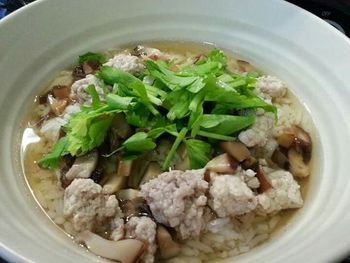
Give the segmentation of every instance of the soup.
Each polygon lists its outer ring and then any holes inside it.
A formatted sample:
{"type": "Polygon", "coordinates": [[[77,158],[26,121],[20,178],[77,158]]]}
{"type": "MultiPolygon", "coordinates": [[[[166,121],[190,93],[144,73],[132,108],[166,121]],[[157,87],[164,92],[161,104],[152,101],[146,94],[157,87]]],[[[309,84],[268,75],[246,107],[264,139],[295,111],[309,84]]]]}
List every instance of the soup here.
{"type": "Polygon", "coordinates": [[[28,184],[37,200],[49,217],[78,243],[85,245],[93,254],[121,262],[207,262],[246,253],[259,244],[268,240],[279,224],[303,205],[304,189],[310,175],[310,163],[312,158],[311,119],[305,110],[280,79],[263,73],[247,62],[226,54],[221,50],[203,45],[176,43],[152,43],[148,46],[139,45],[100,53],[89,52],[80,56],[73,69],[62,71],[46,89],[35,98],[22,141],[23,167],[28,184]]]}

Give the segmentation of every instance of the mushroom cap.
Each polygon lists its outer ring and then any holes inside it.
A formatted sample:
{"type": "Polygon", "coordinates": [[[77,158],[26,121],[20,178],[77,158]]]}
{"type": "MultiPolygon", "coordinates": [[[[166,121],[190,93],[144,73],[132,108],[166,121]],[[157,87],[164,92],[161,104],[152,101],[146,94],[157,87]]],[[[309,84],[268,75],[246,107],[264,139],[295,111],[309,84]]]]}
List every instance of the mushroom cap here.
{"type": "Polygon", "coordinates": [[[89,231],[84,231],[78,236],[79,240],[83,242],[87,247],[90,251],[99,256],[110,259],[115,260],[122,263],[131,263],[138,262],[142,257],[146,247],[142,241],[134,239],[126,239],[118,241],[113,241],[105,239],[89,231]]]}

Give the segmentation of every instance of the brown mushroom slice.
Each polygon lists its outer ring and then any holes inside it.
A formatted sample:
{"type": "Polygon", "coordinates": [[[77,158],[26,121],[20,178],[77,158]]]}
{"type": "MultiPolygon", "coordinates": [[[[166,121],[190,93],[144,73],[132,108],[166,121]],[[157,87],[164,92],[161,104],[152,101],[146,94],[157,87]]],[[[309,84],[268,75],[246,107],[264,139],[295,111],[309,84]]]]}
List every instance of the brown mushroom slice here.
{"type": "Polygon", "coordinates": [[[304,130],[301,128],[297,126],[294,127],[296,136],[295,139],[294,144],[295,148],[298,152],[302,154],[303,160],[306,165],[310,160],[311,158],[312,147],[312,143],[310,135],[304,130]]]}
{"type": "Polygon", "coordinates": [[[256,176],[258,179],[260,183],[260,189],[259,187],[260,192],[265,192],[270,189],[272,188],[272,186],[268,179],[267,179],[261,166],[262,165],[258,165],[257,171],[256,172],[256,176]]]}
{"type": "Polygon", "coordinates": [[[127,123],[126,118],[124,113],[118,113],[113,120],[112,127],[111,127],[120,138],[124,139],[128,138],[131,134],[132,133],[132,129],[130,125],[127,123]]]}
{"type": "Polygon", "coordinates": [[[244,72],[249,72],[254,70],[254,68],[249,62],[242,60],[237,60],[237,64],[239,69],[240,70],[244,72]]]}
{"type": "Polygon", "coordinates": [[[282,153],[279,149],[276,149],[273,154],[272,153],[271,159],[277,166],[283,169],[288,170],[289,168],[289,161],[286,155],[282,153]]]}
{"type": "Polygon", "coordinates": [[[76,178],[89,178],[93,172],[96,168],[98,161],[98,153],[97,151],[93,151],[85,155],[77,157],[74,162],[72,166],[65,175],[66,179],[68,180],[72,180],[76,178]]]}
{"type": "Polygon", "coordinates": [[[162,173],[160,165],[156,162],[150,162],[148,166],[146,171],[141,181],[140,185],[141,185],[157,177],[162,173]]]}
{"type": "Polygon", "coordinates": [[[294,176],[299,177],[307,177],[310,173],[310,169],[308,165],[304,161],[303,155],[295,149],[294,148],[290,148],[288,152],[288,158],[290,166],[289,165],[289,170],[294,176]]]}
{"type": "Polygon", "coordinates": [[[123,176],[119,176],[113,175],[115,176],[112,176],[107,180],[103,186],[102,192],[105,194],[113,194],[122,189],[126,187],[128,179],[128,177],[123,176]]]}
{"type": "Polygon", "coordinates": [[[48,102],[53,113],[57,116],[61,115],[65,109],[68,104],[68,99],[57,99],[52,96],[54,95],[49,94],[47,98],[48,102]]]}
{"type": "Polygon", "coordinates": [[[173,240],[171,235],[166,228],[160,225],[158,225],[156,234],[157,242],[161,258],[164,259],[168,259],[177,256],[180,252],[180,245],[173,240]]]}
{"type": "Polygon", "coordinates": [[[226,153],[224,153],[214,158],[210,161],[209,161],[205,167],[207,171],[212,172],[229,174],[233,174],[236,170],[238,166],[238,162],[228,154],[226,153]]]}
{"type": "Polygon", "coordinates": [[[117,197],[122,200],[129,200],[140,197],[140,191],[130,188],[126,188],[128,189],[123,189],[119,191],[117,197]]]}
{"type": "Polygon", "coordinates": [[[100,65],[100,62],[96,60],[89,60],[91,61],[87,61],[82,64],[82,66],[83,70],[86,75],[95,73],[96,69],[97,71],[100,65]]]}
{"type": "Polygon", "coordinates": [[[82,66],[82,64],[81,66],[80,64],[75,67],[74,68],[72,72],[72,76],[75,81],[78,80],[85,78],[86,75],[82,66]]]}
{"type": "Polygon", "coordinates": [[[290,128],[285,130],[285,132],[281,135],[277,137],[277,141],[279,145],[288,149],[293,146],[295,146],[299,148],[302,148],[302,150],[307,152],[311,152],[312,142],[311,143],[311,138],[307,132],[300,127],[298,126],[294,126],[290,128]]]}
{"type": "Polygon", "coordinates": [[[118,164],[117,175],[118,176],[124,176],[126,177],[130,176],[133,162],[132,160],[120,160],[118,164]]]}
{"type": "Polygon", "coordinates": [[[53,87],[52,88],[52,92],[53,96],[57,99],[68,99],[70,94],[70,90],[68,86],[61,85],[57,85],[53,87]]]}
{"type": "Polygon", "coordinates": [[[277,137],[277,143],[281,146],[288,149],[289,148],[291,147],[293,143],[295,138],[295,134],[294,133],[291,129],[287,129],[285,132],[277,137]]]}
{"type": "Polygon", "coordinates": [[[251,156],[251,154],[249,150],[243,143],[237,142],[223,142],[219,144],[223,150],[230,155],[240,162],[241,162],[247,159],[251,156]]]}
{"type": "Polygon", "coordinates": [[[92,252],[97,255],[108,259],[115,260],[121,263],[130,263],[139,262],[143,255],[146,247],[142,241],[135,239],[126,239],[118,241],[113,241],[105,239],[89,231],[85,231],[78,236],[78,239],[85,243],[86,247],[92,252]]]}
{"type": "Polygon", "coordinates": [[[139,196],[135,198],[126,200],[120,200],[120,206],[122,211],[124,215],[127,219],[133,216],[139,216],[137,217],[143,216],[152,217],[152,214],[147,204],[143,198],[139,196]]]}
{"type": "Polygon", "coordinates": [[[190,168],[190,164],[189,159],[187,154],[187,150],[185,144],[181,144],[178,149],[177,152],[178,156],[180,157],[178,161],[174,164],[174,169],[177,170],[183,170],[181,171],[189,170],[190,168]]]}
{"type": "Polygon", "coordinates": [[[133,163],[131,171],[131,176],[128,177],[128,186],[132,188],[138,188],[143,177],[145,173],[149,163],[148,155],[147,154],[143,154],[145,155],[141,156],[133,161],[133,163]]]}
{"type": "Polygon", "coordinates": [[[256,166],[258,161],[257,160],[257,159],[252,156],[251,156],[245,160],[241,163],[242,168],[246,170],[247,169],[254,169],[256,166]]]}

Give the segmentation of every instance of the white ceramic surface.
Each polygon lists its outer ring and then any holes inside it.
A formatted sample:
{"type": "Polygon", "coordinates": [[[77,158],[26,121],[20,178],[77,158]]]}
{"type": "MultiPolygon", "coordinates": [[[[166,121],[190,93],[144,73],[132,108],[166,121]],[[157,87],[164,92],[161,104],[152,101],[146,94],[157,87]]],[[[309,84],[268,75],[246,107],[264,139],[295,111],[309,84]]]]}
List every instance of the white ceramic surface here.
{"type": "Polygon", "coordinates": [[[206,41],[231,50],[265,70],[274,74],[286,81],[311,112],[318,131],[318,137],[315,143],[315,153],[317,157],[317,167],[312,177],[312,184],[304,207],[285,230],[270,241],[246,254],[235,258],[234,262],[332,262],[350,252],[350,178],[348,166],[350,153],[350,90],[348,86],[350,82],[350,41],[324,22],[308,13],[285,2],[276,0],[265,1],[255,0],[222,0],[218,1],[202,0],[178,0],[174,1],[146,0],[141,1],[91,0],[40,0],[0,21],[0,228],[0,255],[13,262],[104,262],[73,243],[70,239],[50,222],[35,203],[23,179],[19,159],[20,121],[22,115],[38,90],[53,77],[55,73],[73,63],[78,55],[89,50],[101,50],[127,43],[151,40],[181,40],[201,42],[206,41]]]}

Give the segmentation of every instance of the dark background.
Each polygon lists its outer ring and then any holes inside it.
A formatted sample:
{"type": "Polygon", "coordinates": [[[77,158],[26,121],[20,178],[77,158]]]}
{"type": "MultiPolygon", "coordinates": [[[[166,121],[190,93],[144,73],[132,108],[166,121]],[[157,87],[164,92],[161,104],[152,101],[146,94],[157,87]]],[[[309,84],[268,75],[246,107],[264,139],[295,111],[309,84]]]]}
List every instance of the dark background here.
{"type": "MultiPolygon", "coordinates": [[[[350,38],[350,0],[287,0],[290,2],[307,10],[323,19],[345,34],[350,38]]],[[[0,0],[0,19],[8,14],[29,3],[35,0],[0,0]]],[[[350,257],[347,258],[340,262],[342,263],[350,263],[350,257]]],[[[8,263],[3,260],[0,257],[0,263],[8,263]]]]}

